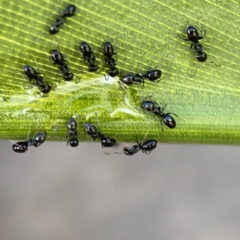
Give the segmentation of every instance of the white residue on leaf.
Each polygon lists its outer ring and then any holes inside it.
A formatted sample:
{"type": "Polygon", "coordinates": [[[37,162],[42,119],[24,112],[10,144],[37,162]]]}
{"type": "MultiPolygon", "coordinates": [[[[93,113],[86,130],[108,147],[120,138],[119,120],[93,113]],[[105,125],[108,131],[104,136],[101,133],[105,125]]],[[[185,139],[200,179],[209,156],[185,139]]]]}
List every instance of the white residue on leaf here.
{"type": "Polygon", "coordinates": [[[86,81],[81,81],[81,79],[77,85],[74,81],[68,82],[67,82],[63,85],[59,85],[55,90],[55,92],[60,93],[70,93],[70,92],[79,90],[84,88],[88,88],[93,85],[100,84],[102,85],[103,83],[106,84],[116,84],[117,80],[118,82],[118,77],[113,78],[109,76],[105,78],[105,76],[101,77],[90,79],[86,81]],[[109,80],[106,80],[107,79],[109,80]]]}
{"type": "Polygon", "coordinates": [[[138,112],[132,110],[127,108],[118,108],[114,110],[110,115],[112,117],[116,114],[120,112],[126,113],[134,116],[139,116],[143,117],[143,115],[138,113],[138,112]]]}
{"type": "Polygon", "coordinates": [[[16,117],[20,115],[26,115],[27,112],[31,110],[30,106],[29,108],[28,106],[27,108],[12,112],[11,115],[12,117],[16,117]]]}

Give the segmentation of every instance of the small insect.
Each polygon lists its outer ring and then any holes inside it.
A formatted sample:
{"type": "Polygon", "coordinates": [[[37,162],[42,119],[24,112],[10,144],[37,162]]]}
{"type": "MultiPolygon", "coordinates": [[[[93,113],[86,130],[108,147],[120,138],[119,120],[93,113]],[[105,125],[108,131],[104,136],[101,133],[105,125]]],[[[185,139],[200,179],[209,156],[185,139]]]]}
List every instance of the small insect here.
{"type": "MultiPolygon", "coordinates": [[[[114,51],[113,45],[109,42],[105,42],[103,49],[104,58],[105,64],[109,67],[108,74],[108,75],[112,77],[116,77],[118,75],[118,71],[119,72],[117,67],[116,66],[116,60],[112,57],[114,54],[118,54],[114,51]]],[[[106,77],[105,78],[107,81],[106,77]]]]}
{"type": "Polygon", "coordinates": [[[77,123],[75,119],[73,118],[71,118],[68,123],[67,126],[68,131],[68,135],[69,139],[67,143],[67,147],[70,144],[71,147],[77,147],[79,145],[78,134],[77,127],[77,123]]]}
{"type": "Polygon", "coordinates": [[[35,83],[36,85],[42,93],[46,94],[50,92],[51,90],[51,86],[47,84],[44,83],[44,78],[41,76],[38,75],[41,73],[39,73],[32,67],[28,65],[25,65],[24,67],[24,71],[27,76],[28,77],[30,82],[33,80],[35,80],[35,83]]]}
{"type": "Polygon", "coordinates": [[[76,10],[76,6],[74,5],[69,5],[65,10],[63,14],[57,18],[54,24],[50,25],[49,29],[49,33],[52,34],[57,34],[55,33],[59,32],[61,26],[64,24],[65,20],[66,17],[70,17],[74,15],[76,10]]]}
{"type": "Polygon", "coordinates": [[[145,79],[149,79],[152,82],[159,82],[155,80],[158,80],[160,78],[162,73],[161,70],[156,69],[154,70],[150,70],[143,74],[139,74],[129,73],[126,74],[121,76],[120,79],[119,83],[122,88],[125,88],[123,84],[129,85],[136,84],[143,84],[144,87],[144,81],[145,79]]]}
{"type": "Polygon", "coordinates": [[[82,42],[79,48],[83,55],[84,61],[87,61],[89,64],[89,70],[90,72],[94,72],[98,70],[98,66],[96,64],[96,60],[95,55],[91,49],[90,45],[86,42],[82,42]]]}
{"type": "Polygon", "coordinates": [[[175,113],[167,112],[169,113],[164,113],[164,112],[166,105],[161,109],[159,105],[155,102],[150,100],[144,100],[142,103],[142,108],[146,111],[151,111],[157,116],[161,118],[161,123],[162,125],[162,120],[165,124],[165,125],[172,129],[176,127],[176,123],[175,119],[171,116],[171,114],[176,115],[174,116],[178,117],[175,113]]]}
{"type": "Polygon", "coordinates": [[[201,62],[205,62],[207,59],[207,54],[203,51],[203,47],[198,41],[203,38],[203,36],[199,36],[198,32],[196,28],[192,26],[189,26],[187,29],[187,31],[188,39],[183,39],[186,41],[192,41],[191,48],[193,47],[197,54],[196,59],[201,62]]]}
{"type": "MultiPolygon", "coordinates": [[[[190,47],[194,49],[196,53],[196,59],[200,62],[205,62],[207,60],[207,56],[208,57],[206,52],[204,52],[203,47],[199,42],[204,36],[199,36],[199,34],[196,28],[192,26],[189,26],[187,29],[187,33],[188,39],[183,39],[186,41],[191,41],[192,43],[190,47]]],[[[196,75],[197,69],[201,66],[197,66],[195,71],[193,75],[190,76],[192,77],[196,75]]],[[[220,65],[213,63],[217,66],[221,66],[220,65]]],[[[212,63],[214,62],[209,62],[212,63]]]]}
{"type": "Polygon", "coordinates": [[[52,49],[51,56],[54,63],[55,64],[60,65],[59,69],[61,73],[62,73],[65,80],[66,81],[70,81],[74,78],[74,74],[70,72],[69,68],[66,62],[67,62],[64,58],[62,53],[59,51],[55,49],[53,51],[52,49]]]}
{"type": "Polygon", "coordinates": [[[45,142],[47,136],[47,132],[45,131],[41,132],[40,132],[35,135],[34,136],[34,137],[28,140],[21,142],[14,143],[12,147],[13,151],[17,152],[18,153],[23,153],[27,151],[29,146],[39,147],[41,144],[45,142]]]}
{"type": "Polygon", "coordinates": [[[116,140],[114,138],[108,137],[100,132],[100,131],[95,125],[90,123],[86,123],[85,125],[84,123],[84,130],[85,134],[89,135],[93,140],[94,142],[97,139],[99,139],[103,148],[106,147],[111,147],[115,145],[116,144],[116,140]]]}
{"type": "Polygon", "coordinates": [[[137,145],[134,145],[130,148],[127,146],[123,148],[125,154],[130,156],[131,155],[135,154],[136,153],[141,150],[143,151],[141,152],[148,154],[154,149],[157,147],[157,140],[147,140],[142,143],[141,141],[140,143],[136,140],[137,145]]]}

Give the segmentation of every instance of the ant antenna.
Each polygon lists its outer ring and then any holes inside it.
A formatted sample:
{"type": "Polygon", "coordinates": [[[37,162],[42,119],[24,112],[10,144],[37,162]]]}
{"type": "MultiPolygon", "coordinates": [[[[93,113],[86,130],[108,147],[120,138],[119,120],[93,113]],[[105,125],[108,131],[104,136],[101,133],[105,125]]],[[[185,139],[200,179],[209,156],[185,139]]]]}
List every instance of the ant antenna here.
{"type": "Polygon", "coordinates": [[[96,111],[94,115],[96,119],[97,130],[98,128],[99,132],[100,130],[98,126],[99,120],[98,119],[98,115],[96,111]]]}
{"type": "Polygon", "coordinates": [[[15,144],[20,147],[20,145],[13,141],[9,139],[10,142],[14,144],[15,144]]]}
{"type": "Polygon", "coordinates": [[[200,68],[201,65],[199,63],[195,70],[194,74],[189,77],[194,77],[196,73],[198,68],[200,68]]]}
{"type": "Polygon", "coordinates": [[[119,80],[118,83],[122,89],[129,91],[129,88],[126,86],[119,80]]]}
{"type": "Polygon", "coordinates": [[[213,62],[208,62],[214,64],[216,66],[220,67],[221,65],[222,64],[217,64],[213,62]]]}
{"type": "MultiPolygon", "coordinates": [[[[199,63],[195,70],[194,74],[189,77],[194,77],[196,73],[198,68],[202,67],[201,66],[199,63]]],[[[222,66],[220,65],[222,64],[217,64],[213,62],[207,62],[213,64],[218,67],[222,66]]]]}
{"type": "Polygon", "coordinates": [[[27,140],[29,140],[30,130],[31,130],[31,126],[30,125],[27,137],[27,140]]]}

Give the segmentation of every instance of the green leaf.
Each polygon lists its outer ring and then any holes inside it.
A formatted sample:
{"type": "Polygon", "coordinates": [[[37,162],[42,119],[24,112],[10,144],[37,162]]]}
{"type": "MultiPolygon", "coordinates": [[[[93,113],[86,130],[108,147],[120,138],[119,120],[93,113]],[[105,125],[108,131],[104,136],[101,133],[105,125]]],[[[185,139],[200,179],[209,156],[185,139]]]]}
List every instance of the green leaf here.
{"type": "Polygon", "coordinates": [[[25,139],[30,127],[31,135],[39,129],[48,131],[48,140],[57,141],[65,141],[67,123],[71,116],[76,116],[79,124],[80,140],[88,141],[83,132],[82,122],[96,122],[95,113],[97,113],[101,131],[120,141],[134,141],[137,131],[140,139],[148,132],[148,138],[154,138],[161,142],[218,143],[236,144],[240,142],[239,105],[240,90],[239,77],[239,52],[240,48],[239,31],[240,22],[238,1],[172,1],[168,0],[162,1],[125,0],[113,1],[100,0],[82,1],[72,1],[78,8],[75,16],[68,18],[58,34],[53,36],[48,33],[49,25],[68,4],[64,3],[59,5],[54,1],[9,1],[3,0],[0,4],[0,53],[1,62],[0,85],[0,139],[25,139]],[[118,77],[105,81],[106,68],[103,64],[101,47],[104,41],[112,41],[117,52],[117,66],[120,71],[140,73],[156,67],[160,68],[163,74],[160,82],[155,84],[146,80],[143,88],[141,84],[128,87],[128,91],[119,87],[118,77]],[[141,100],[148,95],[161,106],[167,105],[166,111],[176,113],[177,128],[169,130],[165,125],[163,133],[159,120],[152,114],[146,114],[141,108],[141,100]],[[23,67],[27,64],[37,69],[34,56],[46,82],[56,86],[47,97],[42,96],[37,88],[23,78],[23,67]],[[207,32],[201,41],[208,55],[208,60],[204,63],[199,63],[194,56],[194,52],[190,47],[190,42],[184,41],[186,37],[186,28],[190,25],[195,26],[199,32],[207,32]],[[58,71],[58,67],[52,63],[49,52],[54,48],[58,48],[67,58],[71,70],[75,75],[75,81],[65,82],[58,71]],[[101,71],[97,74],[88,72],[87,66],[77,48],[82,41],[87,41],[95,52],[101,71]],[[196,75],[191,77],[197,69],[196,75]]]}

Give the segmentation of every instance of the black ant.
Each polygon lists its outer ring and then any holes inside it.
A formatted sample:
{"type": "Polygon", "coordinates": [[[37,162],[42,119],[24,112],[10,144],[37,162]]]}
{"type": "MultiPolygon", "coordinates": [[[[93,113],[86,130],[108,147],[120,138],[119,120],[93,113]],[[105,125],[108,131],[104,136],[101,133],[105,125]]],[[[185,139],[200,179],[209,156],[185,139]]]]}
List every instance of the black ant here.
{"type": "Polygon", "coordinates": [[[139,83],[144,85],[144,79],[146,78],[150,80],[152,82],[158,82],[155,80],[157,80],[161,77],[162,73],[161,70],[155,69],[154,70],[150,70],[143,74],[138,74],[128,73],[120,78],[119,84],[124,88],[124,85],[123,87],[122,83],[127,85],[131,85],[135,83],[139,83]]]}
{"type": "Polygon", "coordinates": [[[69,5],[65,10],[63,14],[57,18],[55,23],[50,26],[49,31],[50,34],[54,34],[58,32],[60,27],[64,24],[65,20],[65,17],[70,17],[74,15],[76,10],[76,6],[74,5],[69,5]]]}
{"type": "Polygon", "coordinates": [[[88,123],[84,125],[84,130],[85,134],[89,135],[93,140],[94,142],[96,138],[97,139],[100,139],[102,147],[111,147],[115,145],[116,141],[114,138],[108,137],[103,134],[98,130],[96,126],[90,123],[88,123]]]}
{"type": "Polygon", "coordinates": [[[157,140],[147,140],[142,142],[138,142],[137,137],[136,135],[136,141],[137,145],[134,145],[130,148],[127,146],[123,148],[124,154],[129,155],[129,156],[134,154],[141,150],[143,151],[141,152],[148,154],[154,149],[157,147],[157,140]]]}
{"type": "MultiPolygon", "coordinates": [[[[115,53],[116,54],[118,53],[114,51],[113,45],[109,42],[105,42],[104,44],[103,51],[105,64],[109,67],[108,74],[108,75],[112,77],[116,77],[118,74],[118,68],[116,66],[116,60],[112,57],[115,53]]],[[[105,78],[107,81],[106,77],[105,78]]]]}
{"type": "Polygon", "coordinates": [[[41,76],[38,75],[41,73],[39,73],[32,67],[28,65],[25,65],[24,67],[24,71],[27,76],[28,77],[30,82],[33,80],[35,80],[35,83],[36,85],[42,93],[46,94],[50,92],[51,90],[51,86],[47,84],[44,83],[44,78],[41,76]]]}
{"type": "Polygon", "coordinates": [[[192,41],[191,48],[193,47],[197,54],[197,60],[201,62],[205,62],[207,59],[207,55],[204,51],[203,53],[203,47],[198,41],[203,38],[203,36],[199,36],[198,32],[196,28],[192,26],[189,26],[187,29],[187,31],[188,39],[183,39],[186,41],[192,41]]]}
{"type": "Polygon", "coordinates": [[[66,81],[70,81],[74,78],[74,74],[70,72],[69,68],[66,62],[67,62],[64,58],[61,52],[55,49],[53,51],[52,49],[51,55],[52,59],[54,62],[54,64],[60,65],[59,69],[63,75],[65,80],[66,81]]]}
{"type": "Polygon", "coordinates": [[[176,122],[174,118],[169,114],[171,114],[176,115],[174,116],[178,117],[175,113],[167,112],[169,113],[164,113],[164,111],[166,107],[166,105],[161,109],[159,105],[155,102],[150,100],[144,100],[142,103],[142,108],[146,111],[150,111],[154,113],[157,116],[161,118],[161,123],[162,125],[162,121],[170,128],[172,129],[176,127],[176,122]]]}
{"type": "Polygon", "coordinates": [[[79,48],[83,55],[84,61],[87,61],[89,64],[89,70],[90,72],[94,72],[98,70],[98,66],[96,64],[96,59],[94,54],[92,50],[91,49],[90,45],[86,42],[82,42],[79,48]]]}
{"type": "Polygon", "coordinates": [[[68,131],[69,141],[67,142],[67,146],[69,143],[71,147],[77,147],[79,145],[78,134],[77,127],[77,123],[75,119],[73,118],[71,118],[68,123],[67,125],[68,131]]]}
{"type": "Polygon", "coordinates": [[[41,144],[45,142],[47,135],[47,133],[45,131],[37,133],[33,138],[32,138],[28,140],[20,142],[14,143],[12,147],[13,151],[19,153],[23,153],[27,151],[29,146],[39,147],[41,144]]]}
{"type": "MultiPolygon", "coordinates": [[[[187,29],[187,31],[188,39],[183,39],[186,41],[191,41],[192,43],[190,48],[193,48],[197,54],[197,56],[196,57],[199,62],[205,62],[207,59],[207,53],[203,51],[203,46],[198,42],[205,36],[199,36],[199,34],[196,28],[192,26],[189,26],[187,29]]],[[[190,77],[193,77],[196,73],[197,69],[201,66],[198,66],[195,71],[193,75],[190,77]]],[[[221,66],[220,65],[213,63],[217,66],[221,66]]],[[[209,62],[212,63],[214,62],[209,62]]]]}

